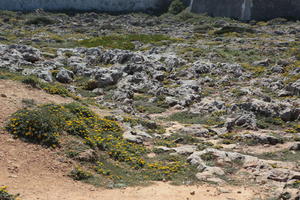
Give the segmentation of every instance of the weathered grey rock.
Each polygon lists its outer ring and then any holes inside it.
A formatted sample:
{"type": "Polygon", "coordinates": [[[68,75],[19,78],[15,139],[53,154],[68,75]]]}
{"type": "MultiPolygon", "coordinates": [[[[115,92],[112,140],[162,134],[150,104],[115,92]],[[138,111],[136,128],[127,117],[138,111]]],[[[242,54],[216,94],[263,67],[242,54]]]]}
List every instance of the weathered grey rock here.
{"type": "Polygon", "coordinates": [[[120,79],[122,76],[122,72],[115,70],[100,70],[96,72],[95,77],[97,87],[101,88],[117,84],[117,83],[120,79]]]}
{"type": "Polygon", "coordinates": [[[254,66],[265,66],[265,67],[269,66],[270,62],[271,62],[270,59],[266,59],[264,60],[256,61],[251,64],[254,66]]]}
{"type": "Polygon", "coordinates": [[[298,151],[300,150],[300,143],[294,143],[289,149],[291,150],[298,151]]]}
{"type": "Polygon", "coordinates": [[[57,81],[58,81],[62,83],[70,83],[72,82],[74,77],[74,73],[71,71],[67,70],[63,68],[57,73],[56,77],[57,81]]]}
{"type": "Polygon", "coordinates": [[[134,95],[134,93],[132,91],[128,90],[116,90],[115,92],[114,90],[113,96],[112,98],[116,101],[122,102],[123,101],[126,99],[132,99],[134,95]]]}
{"type": "Polygon", "coordinates": [[[244,134],[236,136],[239,138],[243,141],[250,140],[256,143],[261,144],[265,144],[274,145],[278,144],[283,143],[283,140],[280,138],[269,135],[257,134],[244,134]]]}
{"type": "Polygon", "coordinates": [[[178,104],[179,102],[176,98],[168,96],[168,97],[165,98],[165,102],[170,106],[172,107],[178,104]]]}
{"type": "Polygon", "coordinates": [[[176,151],[177,154],[184,155],[189,155],[196,151],[197,150],[197,146],[193,145],[181,145],[183,146],[172,148],[172,149],[176,151]]]}
{"type": "Polygon", "coordinates": [[[104,90],[101,88],[94,88],[96,89],[92,90],[93,93],[97,95],[103,95],[104,94],[104,90]]]}
{"type": "Polygon", "coordinates": [[[214,69],[215,65],[213,63],[207,62],[200,60],[198,61],[197,61],[194,63],[193,64],[192,68],[196,74],[201,74],[210,73],[213,67],[214,69]]]}
{"type": "Polygon", "coordinates": [[[133,142],[139,144],[143,143],[143,138],[141,136],[135,135],[131,132],[133,131],[127,131],[123,133],[123,138],[131,142],[133,142]]]}
{"type": "Polygon", "coordinates": [[[296,95],[300,96],[300,79],[298,79],[298,80],[293,83],[292,83],[288,86],[287,86],[286,90],[291,92],[295,95],[296,95]]]}
{"type": "Polygon", "coordinates": [[[90,149],[84,151],[80,153],[78,153],[80,154],[76,156],[76,160],[77,159],[81,161],[85,161],[87,162],[91,161],[95,161],[96,159],[96,152],[94,150],[90,149]]]}
{"type": "Polygon", "coordinates": [[[231,130],[235,127],[233,126],[237,126],[249,129],[256,130],[257,128],[256,122],[256,118],[254,114],[252,113],[245,113],[233,118],[228,118],[224,126],[226,127],[229,132],[231,130]]]}
{"type": "Polygon", "coordinates": [[[280,112],[280,118],[284,121],[294,121],[299,119],[300,117],[300,108],[286,108],[286,109],[280,112]]]}
{"type": "Polygon", "coordinates": [[[192,126],[187,126],[180,129],[179,128],[179,133],[182,134],[187,135],[191,135],[199,137],[211,137],[209,136],[213,135],[209,130],[200,125],[190,125],[192,126]]]}
{"type": "Polygon", "coordinates": [[[43,70],[45,71],[40,71],[36,72],[37,76],[42,79],[48,82],[52,82],[53,81],[52,74],[49,70],[43,70]]]}

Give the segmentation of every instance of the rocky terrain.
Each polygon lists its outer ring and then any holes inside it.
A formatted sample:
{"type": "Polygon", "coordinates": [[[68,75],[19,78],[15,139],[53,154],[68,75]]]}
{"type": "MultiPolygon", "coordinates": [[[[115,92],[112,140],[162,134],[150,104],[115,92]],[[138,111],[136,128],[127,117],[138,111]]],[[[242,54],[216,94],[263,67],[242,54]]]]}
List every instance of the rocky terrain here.
{"type": "MultiPolygon", "coordinates": [[[[267,22],[253,21],[244,23],[225,18],[213,18],[203,15],[196,15],[184,11],[176,15],[166,14],[159,16],[151,16],[144,14],[113,15],[94,13],[46,13],[42,11],[27,14],[14,12],[2,11],[0,15],[0,80],[4,89],[15,83],[43,91],[51,95],[59,95],[67,101],[52,101],[56,104],[42,105],[51,101],[37,101],[34,96],[24,95],[21,106],[11,109],[14,95],[0,89],[1,102],[8,102],[1,107],[3,127],[5,138],[12,134],[26,142],[34,142],[59,156],[59,162],[67,164],[74,170],[64,173],[73,179],[108,188],[122,188],[157,181],[169,182],[178,185],[207,185],[220,188],[221,193],[227,193],[226,186],[253,188],[256,192],[250,196],[221,197],[226,199],[300,199],[300,56],[300,22],[278,18],[267,22]]],[[[10,177],[14,177],[17,169],[9,169],[10,177]]],[[[193,191],[188,199],[193,199],[193,191]]],[[[0,147],[0,153],[6,151],[0,147]]]]}

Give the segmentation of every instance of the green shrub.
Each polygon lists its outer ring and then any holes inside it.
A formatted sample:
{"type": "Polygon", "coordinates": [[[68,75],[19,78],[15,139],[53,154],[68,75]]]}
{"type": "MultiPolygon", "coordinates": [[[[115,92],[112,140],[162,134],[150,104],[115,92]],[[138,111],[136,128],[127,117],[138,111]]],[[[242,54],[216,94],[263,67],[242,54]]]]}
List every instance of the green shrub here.
{"type": "Polygon", "coordinates": [[[75,180],[85,180],[93,177],[92,173],[89,172],[84,170],[83,169],[79,167],[76,167],[71,171],[70,176],[71,177],[75,180]]]}
{"type": "Polygon", "coordinates": [[[4,187],[0,187],[0,200],[16,200],[19,195],[13,195],[8,193],[7,188],[5,185],[4,187]]]}
{"type": "Polygon", "coordinates": [[[50,25],[55,23],[56,22],[48,17],[43,16],[39,16],[37,17],[33,17],[29,19],[24,23],[27,25],[50,25]]]}
{"type": "Polygon", "coordinates": [[[171,4],[170,5],[168,12],[175,15],[180,13],[181,12],[185,9],[185,6],[181,0],[173,0],[171,4]]]}
{"type": "Polygon", "coordinates": [[[40,84],[40,82],[38,78],[33,76],[28,76],[30,77],[25,77],[22,81],[22,83],[32,86],[34,88],[38,88],[40,84]]]}
{"type": "Polygon", "coordinates": [[[11,118],[6,128],[9,132],[18,137],[24,138],[29,141],[39,143],[48,146],[54,146],[58,145],[58,137],[65,125],[64,121],[67,117],[65,114],[65,110],[62,106],[51,104],[45,105],[31,110],[27,109],[21,110],[15,113],[11,118]]]}

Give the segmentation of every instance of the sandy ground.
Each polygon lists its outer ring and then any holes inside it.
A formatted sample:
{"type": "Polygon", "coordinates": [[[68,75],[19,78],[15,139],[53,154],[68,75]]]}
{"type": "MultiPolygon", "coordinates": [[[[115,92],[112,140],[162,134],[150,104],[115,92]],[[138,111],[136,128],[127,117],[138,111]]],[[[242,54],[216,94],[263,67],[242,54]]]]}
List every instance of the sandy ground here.
{"type": "MultiPolygon", "coordinates": [[[[205,200],[238,199],[245,200],[260,196],[254,189],[250,188],[227,186],[218,186],[205,184],[197,186],[173,186],[167,183],[155,183],[147,187],[135,187],[123,189],[117,189],[111,190],[102,188],[98,188],[79,182],[74,181],[65,175],[71,170],[72,166],[70,161],[63,157],[58,155],[56,151],[42,148],[41,146],[25,143],[19,140],[15,140],[2,129],[0,135],[0,186],[7,185],[11,193],[20,193],[21,200],[119,200],[137,200],[141,199],[146,200],[205,200]]],[[[51,102],[58,103],[66,103],[72,101],[71,99],[50,95],[40,90],[30,88],[19,83],[7,80],[0,80],[0,124],[2,128],[7,117],[22,107],[22,99],[33,99],[39,103],[47,103],[51,102]]]]}

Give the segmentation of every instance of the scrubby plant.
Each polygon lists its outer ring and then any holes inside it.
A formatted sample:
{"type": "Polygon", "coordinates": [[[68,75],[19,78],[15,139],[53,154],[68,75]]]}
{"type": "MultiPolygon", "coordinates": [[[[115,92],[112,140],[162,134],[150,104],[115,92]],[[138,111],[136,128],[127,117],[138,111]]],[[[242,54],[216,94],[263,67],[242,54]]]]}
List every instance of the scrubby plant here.
{"type": "Polygon", "coordinates": [[[55,21],[48,17],[44,16],[35,16],[37,17],[32,17],[28,19],[25,23],[27,25],[50,25],[55,23],[55,21]]]}
{"type": "Polygon", "coordinates": [[[32,142],[36,142],[45,145],[50,146],[54,146],[58,145],[58,137],[61,131],[65,127],[64,120],[66,118],[65,114],[65,110],[62,106],[51,104],[46,105],[32,109],[27,109],[21,110],[15,113],[11,118],[9,122],[6,127],[9,132],[18,137],[20,137],[32,142]]]}
{"type": "Polygon", "coordinates": [[[146,168],[148,169],[147,173],[152,177],[152,180],[158,181],[167,180],[171,180],[171,178],[174,174],[179,173],[183,171],[187,164],[188,163],[180,162],[182,161],[166,162],[159,161],[157,162],[147,164],[146,168]]]}
{"type": "Polygon", "coordinates": [[[1,187],[0,188],[0,200],[17,200],[17,197],[20,195],[13,195],[9,193],[8,194],[7,187],[5,186],[1,187]]]}
{"type": "Polygon", "coordinates": [[[74,168],[70,173],[70,177],[71,177],[75,180],[85,180],[91,178],[93,176],[91,172],[86,171],[80,167],[78,167],[78,166],[74,168]]]}
{"type": "Polygon", "coordinates": [[[181,0],[173,0],[171,4],[170,5],[168,12],[172,14],[176,14],[175,15],[181,12],[185,9],[185,6],[181,0]]]}

